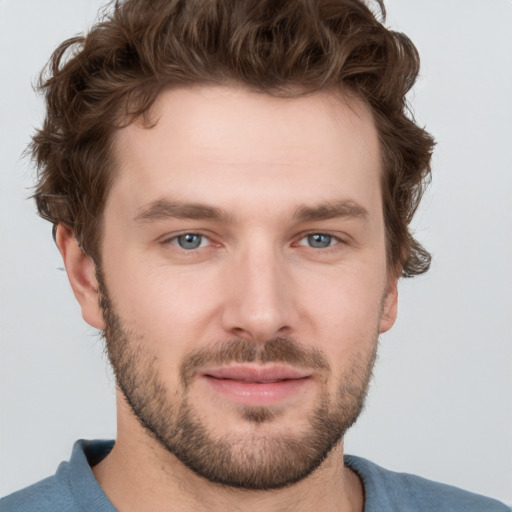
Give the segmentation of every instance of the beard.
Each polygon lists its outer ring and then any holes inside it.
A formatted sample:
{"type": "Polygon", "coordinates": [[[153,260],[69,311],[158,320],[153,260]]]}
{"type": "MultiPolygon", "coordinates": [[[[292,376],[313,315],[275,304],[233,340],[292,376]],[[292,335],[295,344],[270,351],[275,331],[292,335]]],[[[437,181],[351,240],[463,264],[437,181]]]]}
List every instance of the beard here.
{"type": "MultiPolygon", "coordinates": [[[[213,483],[244,489],[259,490],[278,489],[302,480],[318,468],[356,420],[363,408],[376,357],[378,334],[369,343],[366,339],[361,345],[366,348],[352,357],[347,371],[338,377],[337,393],[331,398],[325,384],[334,377],[327,360],[321,351],[303,346],[291,338],[273,338],[262,344],[240,339],[229,340],[189,353],[180,364],[180,387],[175,390],[168,389],[159,374],[157,357],[147,351],[142,334],[127,330],[111,303],[102,274],[98,272],[100,299],[105,325],[104,335],[108,355],[118,386],[139,423],[159,444],[197,474],[213,483]],[[207,365],[225,365],[235,363],[282,363],[309,368],[322,377],[315,408],[309,414],[306,427],[288,434],[272,434],[268,429],[254,428],[251,433],[216,435],[201,416],[201,410],[191,402],[189,390],[197,370],[207,365]]],[[[275,422],[280,413],[269,407],[247,407],[239,408],[240,420],[258,427],[275,422]]]]}

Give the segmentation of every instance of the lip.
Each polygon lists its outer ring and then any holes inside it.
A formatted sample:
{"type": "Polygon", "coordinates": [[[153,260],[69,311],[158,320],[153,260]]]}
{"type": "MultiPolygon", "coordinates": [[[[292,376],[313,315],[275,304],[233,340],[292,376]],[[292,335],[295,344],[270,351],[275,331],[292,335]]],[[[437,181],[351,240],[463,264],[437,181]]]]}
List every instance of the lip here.
{"type": "Polygon", "coordinates": [[[199,376],[215,393],[237,404],[248,406],[260,406],[277,405],[286,401],[303,391],[305,386],[311,382],[311,373],[306,371],[283,365],[277,365],[261,367],[238,365],[203,370],[199,376]]]}
{"type": "Polygon", "coordinates": [[[234,366],[229,366],[207,369],[201,372],[201,374],[207,376],[219,379],[224,379],[248,382],[255,382],[264,383],[287,380],[292,380],[305,378],[310,376],[310,372],[302,371],[293,367],[281,365],[263,366],[258,367],[243,365],[238,365],[234,366]]]}

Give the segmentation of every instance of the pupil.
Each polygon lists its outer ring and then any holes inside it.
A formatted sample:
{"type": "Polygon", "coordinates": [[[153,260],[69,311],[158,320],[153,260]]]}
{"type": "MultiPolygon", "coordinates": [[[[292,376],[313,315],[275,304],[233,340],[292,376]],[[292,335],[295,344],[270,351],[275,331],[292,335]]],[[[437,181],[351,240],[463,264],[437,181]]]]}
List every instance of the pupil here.
{"type": "Polygon", "coordinates": [[[185,234],[187,235],[183,235],[178,238],[178,243],[182,249],[195,249],[199,247],[201,243],[201,239],[200,235],[192,234],[185,234]]]}
{"type": "Polygon", "coordinates": [[[330,246],[331,241],[332,237],[328,235],[322,234],[314,234],[308,236],[308,241],[310,245],[311,246],[317,248],[325,248],[330,246]]]}

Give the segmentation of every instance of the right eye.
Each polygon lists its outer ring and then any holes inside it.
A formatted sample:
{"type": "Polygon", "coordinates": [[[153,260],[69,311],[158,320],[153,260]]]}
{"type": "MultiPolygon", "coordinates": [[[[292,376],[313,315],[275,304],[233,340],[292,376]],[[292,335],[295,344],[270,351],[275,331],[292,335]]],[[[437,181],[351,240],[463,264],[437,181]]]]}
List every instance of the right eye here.
{"type": "Polygon", "coordinates": [[[184,250],[190,251],[198,249],[207,246],[211,241],[205,236],[200,234],[194,233],[186,233],[174,237],[169,239],[168,243],[175,245],[184,250]]]}

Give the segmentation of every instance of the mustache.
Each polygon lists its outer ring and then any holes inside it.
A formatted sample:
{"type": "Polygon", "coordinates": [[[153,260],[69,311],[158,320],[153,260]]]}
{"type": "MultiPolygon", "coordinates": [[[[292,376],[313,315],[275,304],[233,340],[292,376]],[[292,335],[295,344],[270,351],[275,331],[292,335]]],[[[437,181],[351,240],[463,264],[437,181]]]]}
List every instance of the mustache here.
{"type": "Polygon", "coordinates": [[[190,384],[197,370],[206,366],[224,366],[233,363],[282,363],[311,369],[317,372],[326,373],[330,372],[330,366],[326,358],[320,350],[303,346],[293,339],[284,337],[276,337],[262,344],[242,339],[237,339],[217,344],[212,347],[199,349],[187,355],[180,366],[180,376],[182,384],[186,389],[190,384]]]}

